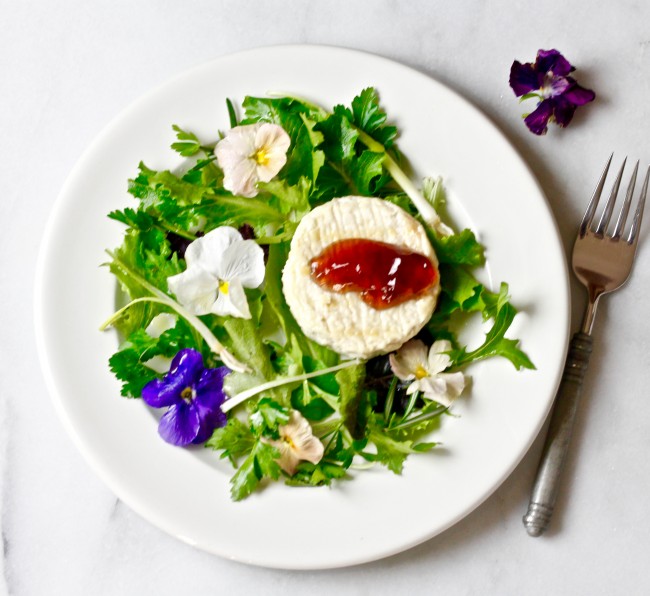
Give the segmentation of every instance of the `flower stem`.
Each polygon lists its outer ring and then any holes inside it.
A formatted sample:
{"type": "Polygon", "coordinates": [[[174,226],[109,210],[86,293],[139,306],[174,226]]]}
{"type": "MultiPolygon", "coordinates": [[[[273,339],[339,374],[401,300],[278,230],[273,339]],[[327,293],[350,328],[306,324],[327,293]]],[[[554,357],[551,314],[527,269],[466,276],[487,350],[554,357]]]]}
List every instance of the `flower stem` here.
{"type": "MultiPolygon", "coordinates": [[[[181,305],[166,294],[133,271],[110,251],[106,251],[113,260],[113,264],[119,268],[145,289],[149,291],[158,300],[154,300],[169,307],[175,311],[192,325],[205,341],[212,352],[218,355],[225,365],[232,370],[239,372],[246,372],[250,371],[249,367],[237,360],[219,341],[210,330],[197,316],[192,314],[181,305]]],[[[134,303],[132,301],[127,307],[134,303]]]]}
{"type": "Polygon", "coordinates": [[[221,407],[222,411],[225,413],[252,397],[264,391],[297,382],[338,371],[359,364],[359,360],[350,360],[329,368],[319,370],[290,377],[281,377],[269,382],[264,383],[241,392],[224,402],[221,407]]]}

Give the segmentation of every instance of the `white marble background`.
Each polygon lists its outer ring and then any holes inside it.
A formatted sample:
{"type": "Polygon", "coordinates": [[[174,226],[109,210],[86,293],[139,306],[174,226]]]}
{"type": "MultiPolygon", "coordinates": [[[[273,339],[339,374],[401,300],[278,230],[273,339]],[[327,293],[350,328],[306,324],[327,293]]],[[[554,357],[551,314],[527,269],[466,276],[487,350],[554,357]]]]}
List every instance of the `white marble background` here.
{"type": "MultiPolygon", "coordinates": [[[[547,194],[568,251],[577,222],[603,162],[612,150],[650,163],[650,2],[629,0],[599,4],[585,0],[496,1],[388,0],[212,0],[186,1],[0,0],[0,529],[0,592],[13,595],[280,594],[646,594],[650,593],[650,393],[650,305],[650,249],[647,231],[631,285],[604,303],[594,332],[598,338],[553,530],[543,539],[529,539],[521,524],[540,447],[539,440],[514,473],[486,503],[443,535],[400,555],[360,567],[323,572],[288,572],[249,567],[199,552],[152,527],[115,498],[81,458],[56,417],[39,370],[32,321],[33,278],[40,237],[58,191],[81,152],[105,124],[141,94],[187,68],[226,53],[271,43],[322,43],[362,49],[390,57],[429,73],[465,95],[492,118],[527,159],[547,194]],[[520,107],[506,84],[512,59],[532,59],[538,48],[559,48],[577,66],[581,83],[598,91],[598,102],[580,111],[569,129],[537,138],[526,131],[519,118],[520,107]]],[[[574,283],[574,328],[585,298],[574,283]]]]}

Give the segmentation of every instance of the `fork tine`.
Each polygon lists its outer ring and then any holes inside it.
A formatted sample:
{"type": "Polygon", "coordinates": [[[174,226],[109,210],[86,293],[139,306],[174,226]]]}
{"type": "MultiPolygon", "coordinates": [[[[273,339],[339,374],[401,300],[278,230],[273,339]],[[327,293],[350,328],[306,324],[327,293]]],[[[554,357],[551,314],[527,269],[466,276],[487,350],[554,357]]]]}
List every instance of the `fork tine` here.
{"type": "Polygon", "coordinates": [[[613,157],[613,152],[609,158],[599,180],[599,181],[584,215],[580,226],[579,233],[580,237],[584,236],[591,225],[604,185],[607,174],[613,157]]]}
{"type": "Polygon", "coordinates": [[[650,175],[650,167],[649,167],[645,177],[638,205],[634,216],[632,226],[627,241],[631,244],[636,244],[638,239],[638,231],[640,228],[648,187],[650,175]]]}
{"type": "Polygon", "coordinates": [[[620,186],[624,169],[626,164],[626,158],[625,158],[620,169],[613,186],[600,219],[594,233],[598,235],[602,235],[606,232],[613,210],[616,199],[620,186]]]}
{"type": "Polygon", "coordinates": [[[636,182],[639,164],[639,161],[637,161],[629,184],[625,200],[618,218],[612,238],[619,239],[623,232],[631,203],[636,182]]]}

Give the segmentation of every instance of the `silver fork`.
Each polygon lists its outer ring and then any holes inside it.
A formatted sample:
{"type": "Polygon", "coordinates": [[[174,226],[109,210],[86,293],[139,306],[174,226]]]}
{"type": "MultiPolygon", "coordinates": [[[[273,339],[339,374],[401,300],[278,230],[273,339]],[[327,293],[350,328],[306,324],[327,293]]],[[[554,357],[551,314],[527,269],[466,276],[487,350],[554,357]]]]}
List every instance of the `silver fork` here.
{"type": "Polygon", "coordinates": [[[582,220],[574,246],[572,261],[573,271],[582,284],[586,286],[588,294],[588,302],[581,329],[572,337],[561,383],[557,395],[527,513],[523,518],[524,527],[531,536],[540,536],[547,528],[553,512],[558,491],[560,475],[564,465],[570,441],[583,380],[588,364],[592,348],[591,334],[595,315],[600,297],[621,287],[629,277],[634,261],[650,175],[650,167],[646,175],[629,232],[625,233],[625,227],[633,197],[639,163],[635,167],[629,183],[625,199],[619,213],[613,232],[608,233],[609,227],[626,162],[622,164],[602,213],[594,226],[595,215],[612,159],[610,156],[582,220]]]}

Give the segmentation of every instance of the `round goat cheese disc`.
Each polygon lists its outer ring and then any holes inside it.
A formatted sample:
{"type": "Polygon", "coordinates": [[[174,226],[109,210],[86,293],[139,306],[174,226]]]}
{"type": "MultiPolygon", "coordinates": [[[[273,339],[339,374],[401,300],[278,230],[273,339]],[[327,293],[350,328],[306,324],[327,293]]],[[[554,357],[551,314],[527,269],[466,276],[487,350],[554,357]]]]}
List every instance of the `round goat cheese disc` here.
{"type": "Polygon", "coordinates": [[[422,225],[398,206],[378,198],[348,196],[332,200],[314,209],[301,220],[292,239],[290,251],[282,276],[284,296],[294,317],[307,337],[346,356],[366,359],[393,351],[419,332],[433,314],[440,289],[437,258],[422,225]],[[311,277],[311,262],[332,244],[351,239],[365,239],[392,245],[427,257],[436,269],[435,283],[423,293],[389,308],[377,309],[365,302],[360,293],[354,291],[342,292],[323,287],[311,277]]]}

